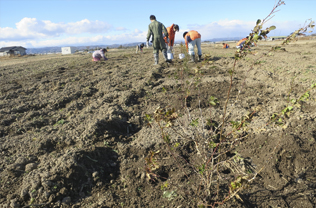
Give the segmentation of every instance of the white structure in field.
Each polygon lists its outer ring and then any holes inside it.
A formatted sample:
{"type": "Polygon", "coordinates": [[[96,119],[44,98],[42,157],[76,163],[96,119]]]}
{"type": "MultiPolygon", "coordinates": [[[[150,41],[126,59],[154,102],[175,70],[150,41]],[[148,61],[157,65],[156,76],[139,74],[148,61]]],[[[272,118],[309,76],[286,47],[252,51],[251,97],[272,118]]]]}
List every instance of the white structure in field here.
{"type": "Polygon", "coordinates": [[[63,55],[67,54],[71,54],[75,53],[75,47],[62,47],[61,50],[63,55]]]}

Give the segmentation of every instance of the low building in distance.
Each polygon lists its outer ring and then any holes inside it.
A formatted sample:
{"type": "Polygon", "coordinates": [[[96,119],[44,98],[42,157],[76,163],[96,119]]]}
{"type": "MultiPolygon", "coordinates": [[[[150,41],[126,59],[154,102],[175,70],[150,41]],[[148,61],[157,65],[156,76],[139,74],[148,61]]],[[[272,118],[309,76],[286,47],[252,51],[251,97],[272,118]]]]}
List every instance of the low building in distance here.
{"type": "Polygon", "coordinates": [[[26,51],[27,49],[21,46],[12,46],[8,47],[4,47],[0,49],[0,56],[4,56],[17,55],[26,55],[26,51]]]}

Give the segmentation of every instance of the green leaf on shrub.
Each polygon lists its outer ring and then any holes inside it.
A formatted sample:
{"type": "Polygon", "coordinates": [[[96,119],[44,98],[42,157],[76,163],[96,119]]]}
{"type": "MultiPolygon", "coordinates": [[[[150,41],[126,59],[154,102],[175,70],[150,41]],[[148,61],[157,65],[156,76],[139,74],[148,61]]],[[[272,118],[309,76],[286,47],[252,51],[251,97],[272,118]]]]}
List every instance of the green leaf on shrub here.
{"type": "Polygon", "coordinates": [[[218,102],[217,98],[212,96],[209,98],[209,104],[215,106],[218,102]]]}
{"type": "Polygon", "coordinates": [[[304,93],[300,98],[299,101],[302,101],[308,99],[310,95],[309,92],[304,93]]]}
{"type": "Polygon", "coordinates": [[[163,137],[165,142],[168,144],[170,143],[170,139],[169,135],[166,135],[163,137]]]}
{"type": "Polygon", "coordinates": [[[198,126],[198,118],[196,119],[192,119],[191,123],[190,124],[191,126],[196,127],[198,126]]]}
{"type": "Polygon", "coordinates": [[[167,200],[171,200],[174,199],[177,195],[175,191],[169,190],[168,191],[164,191],[163,193],[163,197],[169,199],[167,200]]]}
{"type": "Polygon", "coordinates": [[[199,168],[198,166],[199,172],[202,176],[205,170],[205,164],[202,164],[199,168]]]}
{"type": "Polygon", "coordinates": [[[217,143],[216,143],[212,141],[209,143],[209,148],[212,149],[217,147],[217,143]]]}
{"type": "Polygon", "coordinates": [[[257,25],[261,23],[261,19],[258,19],[256,23],[257,25]]]}

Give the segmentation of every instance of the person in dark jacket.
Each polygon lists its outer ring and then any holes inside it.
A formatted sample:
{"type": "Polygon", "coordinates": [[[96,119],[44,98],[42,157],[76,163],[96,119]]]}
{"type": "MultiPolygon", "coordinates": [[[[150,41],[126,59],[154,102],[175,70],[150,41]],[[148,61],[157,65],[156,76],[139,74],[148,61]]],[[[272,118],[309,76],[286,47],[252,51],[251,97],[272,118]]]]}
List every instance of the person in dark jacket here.
{"type": "Polygon", "coordinates": [[[144,44],[145,43],[141,43],[141,44],[136,46],[136,54],[137,54],[139,50],[141,53],[143,52],[144,44]]]}
{"type": "Polygon", "coordinates": [[[151,22],[148,27],[147,41],[146,44],[148,48],[150,36],[153,36],[153,40],[152,43],[154,50],[153,49],[155,63],[153,64],[156,65],[157,65],[159,61],[159,51],[162,51],[164,58],[166,62],[170,62],[170,60],[168,60],[167,55],[166,45],[164,40],[164,36],[168,38],[168,33],[165,26],[161,23],[157,21],[155,16],[151,14],[150,19],[151,22]]]}

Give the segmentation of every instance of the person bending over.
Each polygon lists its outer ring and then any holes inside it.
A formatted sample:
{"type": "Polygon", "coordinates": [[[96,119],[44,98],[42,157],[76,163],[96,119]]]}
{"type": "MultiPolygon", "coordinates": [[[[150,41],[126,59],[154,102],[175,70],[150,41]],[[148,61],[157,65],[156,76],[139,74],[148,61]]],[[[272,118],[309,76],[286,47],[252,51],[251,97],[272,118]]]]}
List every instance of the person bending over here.
{"type": "Polygon", "coordinates": [[[229,45],[225,43],[221,43],[223,44],[223,49],[225,49],[229,48],[229,45]]]}
{"type": "Polygon", "coordinates": [[[192,30],[191,31],[183,33],[183,37],[185,40],[186,47],[190,56],[190,61],[188,62],[194,62],[195,60],[195,56],[194,47],[196,44],[198,51],[198,61],[201,61],[202,54],[201,45],[201,34],[196,31],[192,30]]]}
{"type": "Polygon", "coordinates": [[[174,43],[175,35],[176,32],[179,32],[179,26],[175,24],[172,24],[171,26],[167,28],[167,30],[169,37],[169,42],[167,37],[164,37],[167,49],[168,52],[172,52],[173,47],[174,43]]]}
{"type": "Polygon", "coordinates": [[[99,50],[93,52],[92,57],[93,57],[93,61],[101,61],[102,58],[104,61],[108,60],[105,56],[106,51],[107,53],[107,49],[103,48],[99,50]]]}
{"type": "Polygon", "coordinates": [[[136,46],[136,54],[137,54],[139,50],[141,53],[143,52],[144,44],[145,43],[141,43],[141,44],[136,46]]]}

